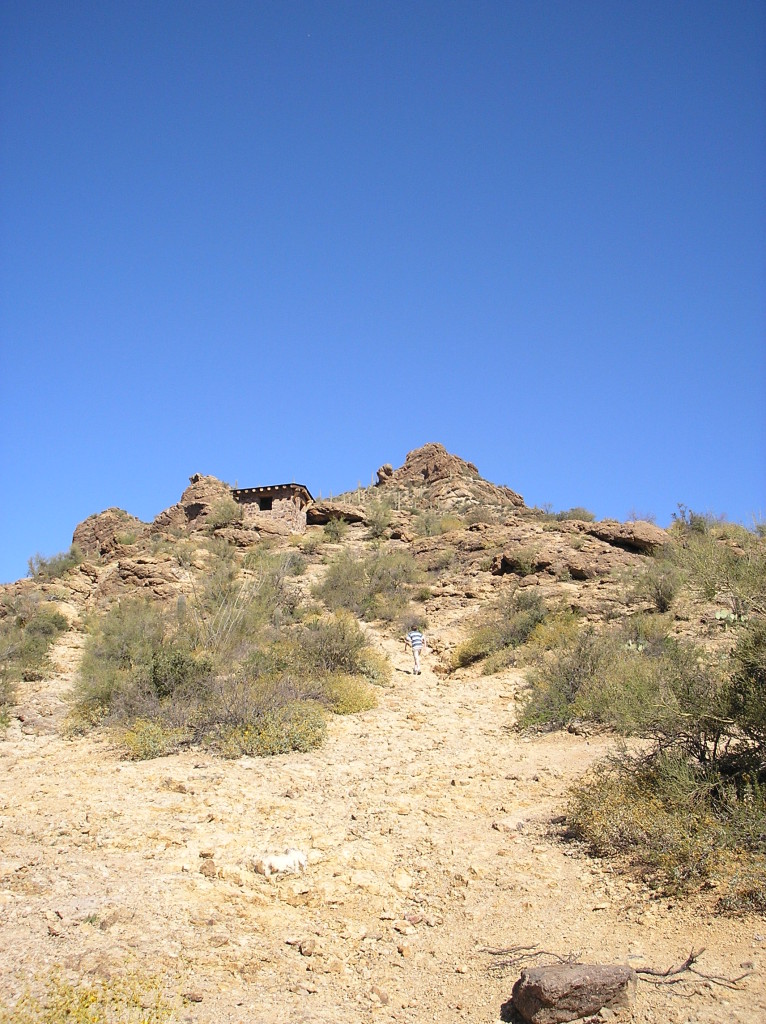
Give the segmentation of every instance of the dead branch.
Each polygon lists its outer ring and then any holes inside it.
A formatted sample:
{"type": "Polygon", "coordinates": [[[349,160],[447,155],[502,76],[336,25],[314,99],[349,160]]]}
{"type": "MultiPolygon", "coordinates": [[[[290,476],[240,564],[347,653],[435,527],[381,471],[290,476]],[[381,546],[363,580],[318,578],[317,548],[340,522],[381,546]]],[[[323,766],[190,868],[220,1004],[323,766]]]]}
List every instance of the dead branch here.
{"type": "Polygon", "coordinates": [[[710,975],[698,970],[694,966],[706,949],[702,948],[696,951],[692,949],[689,955],[682,964],[661,971],[651,968],[636,968],[636,973],[652,984],[659,985],[673,984],[692,980],[684,975],[690,974],[719,986],[736,990],[739,982],[750,976],[754,972],[748,971],[734,978],[728,978],[718,975],[710,975]]]}
{"type": "Polygon", "coordinates": [[[571,952],[565,956],[547,950],[539,950],[537,946],[516,946],[500,949],[495,949],[486,947],[480,950],[494,957],[504,957],[490,964],[489,969],[496,972],[517,967],[522,964],[533,962],[542,958],[548,958],[554,963],[565,964],[578,962],[579,953],[571,952]]]}

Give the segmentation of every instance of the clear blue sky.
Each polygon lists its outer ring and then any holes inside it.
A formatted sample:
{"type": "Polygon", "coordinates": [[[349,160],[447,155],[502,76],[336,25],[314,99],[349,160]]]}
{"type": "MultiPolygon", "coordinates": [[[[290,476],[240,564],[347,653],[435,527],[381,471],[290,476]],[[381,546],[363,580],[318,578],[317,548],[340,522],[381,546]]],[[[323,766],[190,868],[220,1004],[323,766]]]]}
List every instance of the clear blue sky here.
{"type": "Polygon", "coordinates": [[[431,440],[476,463],[483,476],[521,492],[529,504],[585,505],[602,517],[649,511],[666,524],[678,502],[743,520],[766,513],[766,5],[758,1],[343,0],[142,0],[5,0],[0,7],[2,150],[0,169],[0,581],[23,576],[29,555],[65,550],[80,519],[115,504],[147,520],[177,500],[194,471],[248,486],[294,479],[325,495],[368,482],[380,463],[401,464],[408,450],[431,440]]]}

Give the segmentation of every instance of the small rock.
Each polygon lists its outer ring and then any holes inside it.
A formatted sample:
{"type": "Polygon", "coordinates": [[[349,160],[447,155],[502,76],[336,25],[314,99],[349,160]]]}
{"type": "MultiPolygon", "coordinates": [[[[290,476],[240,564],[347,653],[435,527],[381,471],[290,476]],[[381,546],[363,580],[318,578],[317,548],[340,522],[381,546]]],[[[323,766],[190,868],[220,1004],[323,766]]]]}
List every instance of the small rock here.
{"type": "Polygon", "coordinates": [[[395,871],[393,876],[392,883],[393,887],[399,891],[407,891],[412,887],[413,879],[404,869],[400,868],[395,871]]]}
{"type": "Polygon", "coordinates": [[[377,985],[374,985],[371,990],[371,996],[375,998],[381,1005],[388,1005],[389,1001],[389,997],[386,990],[377,985]]]}
{"type": "Polygon", "coordinates": [[[411,935],[416,933],[416,929],[406,920],[401,920],[393,922],[393,928],[402,935],[411,935]]]}

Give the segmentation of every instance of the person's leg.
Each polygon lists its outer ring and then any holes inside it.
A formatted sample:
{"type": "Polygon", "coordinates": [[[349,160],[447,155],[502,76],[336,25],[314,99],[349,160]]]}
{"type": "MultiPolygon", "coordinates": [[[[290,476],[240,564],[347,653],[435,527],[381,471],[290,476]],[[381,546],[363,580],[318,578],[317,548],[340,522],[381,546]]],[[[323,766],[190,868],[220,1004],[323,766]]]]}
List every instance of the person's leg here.
{"type": "Polygon", "coordinates": [[[413,646],[414,672],[416,674],[420,674],[420,649],[413,646]]]}

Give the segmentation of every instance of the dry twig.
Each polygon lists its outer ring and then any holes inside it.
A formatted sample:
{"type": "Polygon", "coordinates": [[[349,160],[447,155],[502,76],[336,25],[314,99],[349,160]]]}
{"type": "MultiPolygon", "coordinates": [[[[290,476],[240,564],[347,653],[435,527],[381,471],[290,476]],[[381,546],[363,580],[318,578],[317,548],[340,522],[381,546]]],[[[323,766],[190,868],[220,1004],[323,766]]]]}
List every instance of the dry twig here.
{"type": "Polygon", "coordinates": [[[654,985],[672,984],[692,980],[682,975],[690,974],[716,985],[731,989],[736,989],[739,982],[750,976],[754,972],[748,971],[734,978],[728,978],[718,975],[710,975],[695,969],[694,965],[706,950],[702,948],[696,951],[692,949],[686,960],[681,964],[663,971],[650,968],[638,968],[636,973],[654,985]]]}
{"type": "Polygon", "coordinates": [[[549,951],[539,950],[537,946],[514,946],[502,949],[485,948],[481,951],[487,953],[494,957],[504,957],[505,959],[499,960],[490,964],[490,970],[497,972],[516,967],[522,964],[532,962],[544,957],[549,958],[552,962],[562,964],[578,962],[579,953],[571,952],[565,956],[549,951]]]}

